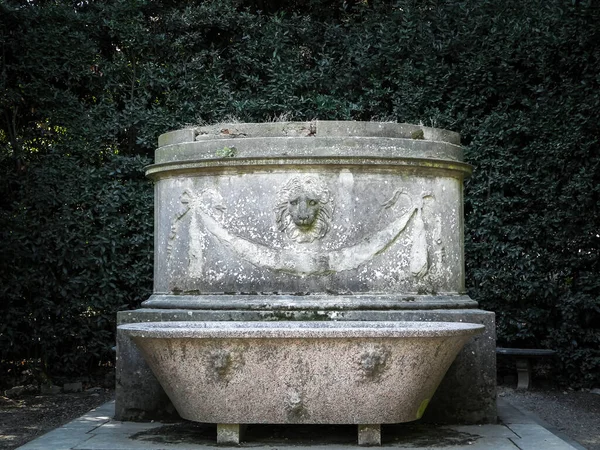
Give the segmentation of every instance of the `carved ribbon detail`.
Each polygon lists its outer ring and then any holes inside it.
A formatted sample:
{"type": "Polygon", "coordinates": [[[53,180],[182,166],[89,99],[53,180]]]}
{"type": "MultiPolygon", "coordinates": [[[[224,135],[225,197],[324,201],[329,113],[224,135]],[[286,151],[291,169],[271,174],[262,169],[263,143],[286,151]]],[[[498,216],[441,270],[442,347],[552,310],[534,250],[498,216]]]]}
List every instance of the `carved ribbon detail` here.
{"type": "Polygon", "coordinates": [[[210,234],[225,247],[246,261],[258,267],[299,276],[330,274],[355,269],[388,249],[413,219],[413,234],[409,272],[416,278],[423,278],[428,272],[428,245],[423,213],[423,199],[434,197],[428,193],[421,194],[417,206],[403,189],[397,190],[391,199],[383,204],[383,208],[391,208],[402,195],[409,197],[410,205],[404,213],[382,229],[362,239],[352,246],[342,247],[328,251],[320,251],[318,246],[306,245],[325,236],[329,229],[333,212],[331,196],[326,184],[316,176],[296,176],[289,180],[279,192],[275,212],[278,229],[298,245],[280,249],[252,241],[231,232],[222,223],[222,217],[226,210],[219,192],[207,188],[196,195],[186,189],[180,199],[186,210],[177,215],[172,226],[168,246],[168,254],[180,222],[188,214],[192,214],[188,252],[190,273],[195,276],[202,276],[202,257],[205,235],[210,234]]]}

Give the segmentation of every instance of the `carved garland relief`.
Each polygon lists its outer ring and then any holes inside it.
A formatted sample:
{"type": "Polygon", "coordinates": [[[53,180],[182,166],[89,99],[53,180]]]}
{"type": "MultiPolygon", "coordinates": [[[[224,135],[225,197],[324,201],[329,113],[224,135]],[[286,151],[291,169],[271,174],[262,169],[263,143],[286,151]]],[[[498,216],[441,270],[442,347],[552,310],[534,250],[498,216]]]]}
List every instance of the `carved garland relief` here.
{"type": "MultiPolygon", "coordinates": [[[[187,189],[180,198],[185,210],[173,220],[167,247],[167,256],[171,255],[174,241],[178,234],[178,229],[183,218],[191,213],[188,255],[191,275],[202,276],[202,253],[207,232],[224,246],[244,260],[258,267],[299,276],[329,274],[357,268],[386,250],[413,220],[409,271],[417,279],[423,278],[429,271],[429,249],[423,214],[424,200],[434,198],[430,193],[422,193],[416,202],[404,189],[396,190],[391,198],[380,206],[386,210],[395,205],[402,195],[409,199],[409,209],[382,229],[360,240],[355,245],[319,252],[318,247],[310,244],[322,239],[330,231],[334,209],[332,198],[325,182],[315,175],[294,176],[279,189],[274,208],[276,226],[294,245],[289,248],[277,248],[255,242],[233,233],[223,225],[223,217],[226,212],[220,193],[208,188],[196,194],[187,189]]],[[[438,221],[435,234],[440,241],[439,225],[438,221]]]]}

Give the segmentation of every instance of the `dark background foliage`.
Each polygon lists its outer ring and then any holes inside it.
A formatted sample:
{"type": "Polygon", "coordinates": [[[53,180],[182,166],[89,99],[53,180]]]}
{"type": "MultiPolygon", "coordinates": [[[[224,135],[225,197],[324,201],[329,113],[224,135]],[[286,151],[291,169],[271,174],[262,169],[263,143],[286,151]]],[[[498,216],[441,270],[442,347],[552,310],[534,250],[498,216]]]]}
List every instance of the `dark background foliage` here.
{"type": "Polygon", "coordinates": [[[319,1],[229,0],[207,1],[130,0],[86,1],[15,0],[0,2],[0,299],[0,360],[4,369],[26,361],[50,376],[85,372],[111,361],[116,310],[137,307],[152,289],[152,188],[143,175],[159,134],[186,125],[235,119],[242,121],[329,119],[410,121],[461,132],[468,162],[474,165],[474,175],[466,184],[466,253],[468,293],[485,309],[496,311],[500,345],[557,348],[556,378],[574,386],[597,386],[600,381],[599,191],[600,187],[600,7],[594,0],[405,0],[319,1]]]}

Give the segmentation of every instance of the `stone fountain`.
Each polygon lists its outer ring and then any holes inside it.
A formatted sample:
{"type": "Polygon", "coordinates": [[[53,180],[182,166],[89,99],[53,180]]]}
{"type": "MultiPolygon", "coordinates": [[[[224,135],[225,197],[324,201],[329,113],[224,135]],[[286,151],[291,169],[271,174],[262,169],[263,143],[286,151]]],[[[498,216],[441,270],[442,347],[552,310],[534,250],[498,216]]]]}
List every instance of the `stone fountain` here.
{"type": "Polygon", "coordinates": [[[137,310],[118,313],[116,418],[124,421],[157,418],[174,406],[181,417],[196,421],[217,423],[219,443],[238,443],[244,424],[269,423],[350,423],[359,425],[359,444],[369,445],[381,443],[380,425],[420,419],[448,423],[495,422],[495,338],[493,313],[483,311],[465,294],[463,244],[463,180],[472,169],[463,162],[459,134],[444,130],[396,123],[312,121],[257,124],[240,123],[188,128],[160,135],[155,164],[146,170],[155,183],[155,266],[153,295],[137,310]]]}

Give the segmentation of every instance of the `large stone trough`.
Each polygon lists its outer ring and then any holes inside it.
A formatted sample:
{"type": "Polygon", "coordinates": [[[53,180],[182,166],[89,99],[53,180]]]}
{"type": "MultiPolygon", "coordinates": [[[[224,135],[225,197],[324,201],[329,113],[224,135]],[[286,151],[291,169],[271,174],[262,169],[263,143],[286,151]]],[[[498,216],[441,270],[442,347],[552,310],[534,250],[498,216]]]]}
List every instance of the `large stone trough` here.
{"type": "Polygon", "coordinates": [[[171,401],[182,418],[218,423],[220,442],[237,442],[241,423],[351,423],[361,425],[360,443],[379,443],[379,424],[417,420],[430,405],[424,419],[446,422],[477,423],[495,421],[495,339],[493,314],[477,309],[477,303],[466,295],[464,269],[463,180],[472,170],[463,160],[459,134],[449,131],[409,124],[317,121],[256,124],[223,124],[179,130],[161,135],[155,163],[146,172],[155,183],[155,266],[153,295],[138,310],[119,313],[117,352],[117,419],[158,418],[171,401]]]}
{"type": "Polygon", "coordinates": [[[448,368],[468,339],[484,330],[483,325],[443,322],[156,322],[124,325],[120,327],[135,342],[181,416],[192,421],[225,424],[356,424],[364,426],[406,422],[420,419],[448,368]]]}

